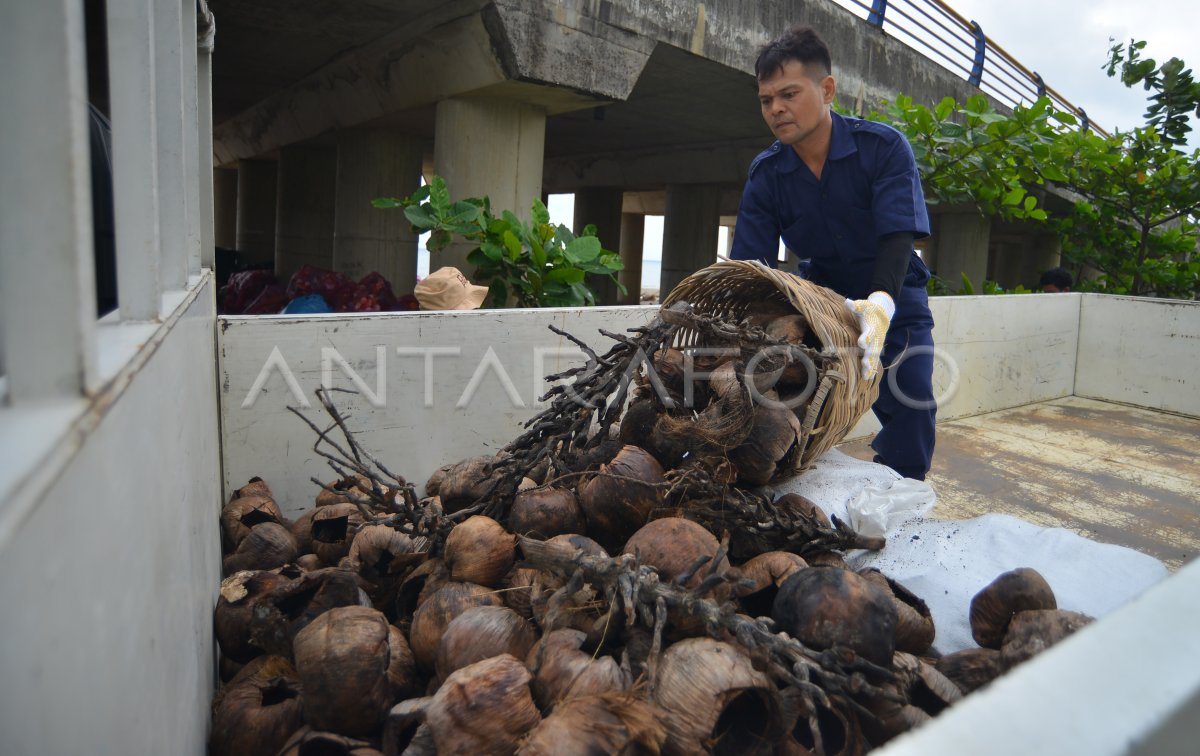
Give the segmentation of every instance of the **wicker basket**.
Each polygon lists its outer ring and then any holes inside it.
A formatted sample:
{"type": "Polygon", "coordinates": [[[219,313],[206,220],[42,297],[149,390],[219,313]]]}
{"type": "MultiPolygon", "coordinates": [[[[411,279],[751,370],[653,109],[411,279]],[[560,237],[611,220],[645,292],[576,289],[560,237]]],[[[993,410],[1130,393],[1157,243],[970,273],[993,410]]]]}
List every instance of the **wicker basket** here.
{"type": "MultiPolygon", "coordinates": [[[[779,470],[776,477],[811,467],[815,459],[842,440],[877,398],[881,371],[868,382],[861,378],[861,352],[857,345],[859,331],[855,319],[847,310],[844,297],[829,289],[768,267],[757,261],[724,260],[692,274],[677,285],[661,304],[664,308],[684,300],[703,314],[737,322],[765,303],[787,303],[804,317],[822,345],[822,354],[836,358],[817,372],[817,387],[806,405],[795,409],[803,429],[800,453],[794,456],[791,469],[779,470]]],[[[702,346],[695,333],[683,330],[676,340],[677,347],[702,346]]]]}

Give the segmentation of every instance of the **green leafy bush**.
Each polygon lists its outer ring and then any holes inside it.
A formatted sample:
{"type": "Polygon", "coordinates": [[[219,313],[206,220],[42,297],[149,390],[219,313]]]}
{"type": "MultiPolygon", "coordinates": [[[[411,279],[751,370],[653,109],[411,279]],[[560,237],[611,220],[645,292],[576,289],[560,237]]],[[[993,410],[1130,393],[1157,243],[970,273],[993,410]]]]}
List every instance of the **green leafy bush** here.
{"type": "Polygon", "coordinates": [[[427,246],[434,255],[460,237],[478,245],[468,255],[468,262],[476,266],[472,279],[489,285],[488,306],[495,307],[583,306],[596,304],[596,293],[587,279],[589,275],[610,277],[623,294],[624,289],[615,277],[624,266],[618,254],[602,248],[593,225],[588,225],[578,237],[564,225],[552,225],[547,208],[538,198],[532,204],[531,222],[527,223],[510,211],[505,211],[498,217],[492,214],[488,197],[451,201],[444,179],[435,176],[407,199],[381,198],[372,201],[376,208],[401,208],[415,229],[431,234],[427,246]]]}

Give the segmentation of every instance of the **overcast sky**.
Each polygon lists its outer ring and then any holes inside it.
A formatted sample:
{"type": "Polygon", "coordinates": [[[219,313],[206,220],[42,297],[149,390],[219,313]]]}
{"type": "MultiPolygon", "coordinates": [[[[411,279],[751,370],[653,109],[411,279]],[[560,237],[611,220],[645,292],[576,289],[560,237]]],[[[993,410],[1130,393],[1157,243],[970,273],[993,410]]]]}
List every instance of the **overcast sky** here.
{"type": "MultiPolygon", "coordinates": [[[[1117,79],[1107,77],[1103,69],[1108,57],[1109,38],[1127,44],[1131,38],[1148,41],[1142,55],[1153,58],[1160,64],[1172,57],[1180,57],[1194,70],[1200,66],[1200,45],[1196,41],[1200,5],[1192,0],[971,0],[945,0],[962,17],[979,23],[987,37],[1028,68],[1039,73],[1047,85],[1087,112],[1089,117],[1107,130],[1128,130],[1143,124],[1147,93],[1140,88],[1128,89],[1117,79]]],[[[1190,146],[1200,148],[1200,141],[1193,130],[1190,146]]],[[[850,0],[834,0],[850,8],[850,0]]]]}

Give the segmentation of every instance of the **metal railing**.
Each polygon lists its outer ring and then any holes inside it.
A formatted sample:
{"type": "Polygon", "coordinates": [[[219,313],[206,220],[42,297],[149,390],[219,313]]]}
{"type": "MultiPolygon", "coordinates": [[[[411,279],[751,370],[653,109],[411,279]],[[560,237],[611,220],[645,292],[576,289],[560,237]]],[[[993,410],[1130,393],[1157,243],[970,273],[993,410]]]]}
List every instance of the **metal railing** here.
{"type": "Polygon", "coordinates": [[[962,16],[942,0],[833,0],[869,23],[886,31],[908,46],[964,78],[1001,103],[1012,107],[1018,104],[1028,104],[1043,96],[1048,96],[1057,108],[1073,113],[1079,120],[1081,128],[1094,130],[1105,137],[1108,132],[1090,120],[1084,109],[1072,103],[1045,82],[1037,72],[1029,69],[987,36],[979,24],[962,16]]]}

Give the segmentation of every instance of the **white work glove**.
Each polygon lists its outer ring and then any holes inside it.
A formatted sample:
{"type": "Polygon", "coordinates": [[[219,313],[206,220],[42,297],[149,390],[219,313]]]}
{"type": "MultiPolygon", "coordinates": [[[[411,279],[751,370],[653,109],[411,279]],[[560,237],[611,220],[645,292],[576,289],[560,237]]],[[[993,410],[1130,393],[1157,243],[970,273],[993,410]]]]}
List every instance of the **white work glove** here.
{"type": "Polygon", "coordinates": [[[881,290],[871,293],[866,300],[854,300],[846,299],[846,304],[849,310],[855,317],[861,333],[857,343],[862,351],[862,379],[871,380],[880,369],[880,361],[886,335],[895,310],[895,305],[891,296],[881,290]]]}

